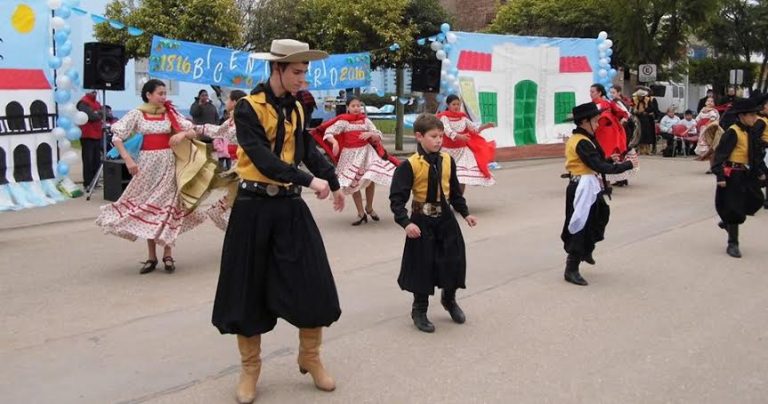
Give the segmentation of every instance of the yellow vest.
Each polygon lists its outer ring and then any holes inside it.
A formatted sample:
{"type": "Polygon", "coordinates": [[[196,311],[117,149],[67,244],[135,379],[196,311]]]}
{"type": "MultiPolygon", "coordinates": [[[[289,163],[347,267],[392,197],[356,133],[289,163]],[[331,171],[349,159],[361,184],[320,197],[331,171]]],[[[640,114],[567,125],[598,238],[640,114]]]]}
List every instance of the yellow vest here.
{"type": "MultiPolygon", "coordinates": [[[[408,160],[413,172],[413,183],[412,188],[413,196],[413,200],[417,202],[426,202],[428,185],[429,164],[423,156],[415,152],[408,160]]],[[[442,189],[446,200],[448,201],[450,194],[451,159],[449,154],[441,151],[442,161],[442,189]]],[[[439,193],[435,199],[439,202],[439,193]]]]}
{"type": "Polygon", "coordinates": [[[584,163],[579,156],[576,150],[577,144],[582,140],[588,141],[594,145],[594,143],[586,136],[582,134],[573,134],[566,143],[565,150],[565,159],[566,157],[565,168],[570,174],[574,176],[595,174],[595,172],[584,163]]]}
{"type": "Polygon", "coordinates": [[[749,163],[748,152],[748,134],[744,131],[737,125],[733,124],[730,128],[736,133],[737,139],[737,143],[730,156],[729,161],[736,163],[745,164],[745,165],[749,163]]]}
{"type": "Polygon", "coordinates": [[[768,118],[760,116],[757,118],[761,120],[766,124],[764,128],[763,134],[761,135],[762,141],[768,143],[768,118]]]}
{"type": "MultiPolygon", "coordinates": [[[[265,131],[267,137],[273,150],[277,133],[278,117],[277,112],[272,105],[267,102],[265,92],[243,97],[252,107],[265,131]]],[[[303,110],[299,102],[292,112],[291,121],[286,120],[284,123],[285,129],[285,137],[280,159],[287,164],[294,164],[295,142],[295,136],[296,124],[303,122],[303,110]]],[[[288,185],[274,180],[261,173],[252,162],[241,146],[237,148],[237,157],[236,172],[241,179],[261,182],[279,185],[288,185]]]]}

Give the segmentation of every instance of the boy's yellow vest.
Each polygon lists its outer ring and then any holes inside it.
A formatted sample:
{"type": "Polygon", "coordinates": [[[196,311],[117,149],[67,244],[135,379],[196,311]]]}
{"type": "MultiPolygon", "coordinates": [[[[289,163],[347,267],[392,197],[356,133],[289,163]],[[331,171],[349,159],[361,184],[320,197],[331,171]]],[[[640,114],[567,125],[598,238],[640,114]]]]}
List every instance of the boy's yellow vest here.
{"type": "Polygon", "coordinates": [[[736,163],[745,164],[745,165],[749,163],[748,154],[748,134],[737,125],[735,124],[730,127],[736,133],[737,139],[737,143],[730,156],[729,161],[736,163]]]}
{"type": "MultiPolygon", "coordinates": [[[[244,98],[252,107],[264,129],[267,137],[273,149],[275,143],[277,131],[277,111],[266,100],[266,94],[262,92],[257,94],[248,96],[244,98]]],[[[285,137],[283,147],[280,158],[283,162],[290,164],[294,164],[295,143],[295,132],[297,123],[302,124],[304,119],[302,106],[297,101],[297,105],[294,109],[291,117],[291,121],[286,120],[284,124],[285,128],[285,137]]],[[[236,171],[239,177],[244,180],[261,182],[279,185],[287,185],[271,179],[260,172],[249,158],[241,146],[237,148],[237,158],[236,171]]]]}
{"type": "Polygon", "coordinates": [[[566,143],[565,150],[565,156],[566,160],[565,167],[566,169],[572,176],[589,175],[596,173],[582,161],[576,151],[576,147],[580,140],[584,140],[588,141],[594,145],[591,139],[582,134],[573,134],[566,143]]]}
{"type": "MultiPolygon", "coordinates": [[[[408,158],[408,160],[413,172],[413,179],[412,192],[414,201],[424,203],[427,199],[429,164],[423,156],[416,153],[408,158]]],[[[450,155],[444,152],[440,152],[442,159],[442,176],[441,180],[443,193],[447,201],[450,195],[451,158],[450,155]]],[[[439,194],[436,197],[436,201],[440,201],[439,194]]]]}

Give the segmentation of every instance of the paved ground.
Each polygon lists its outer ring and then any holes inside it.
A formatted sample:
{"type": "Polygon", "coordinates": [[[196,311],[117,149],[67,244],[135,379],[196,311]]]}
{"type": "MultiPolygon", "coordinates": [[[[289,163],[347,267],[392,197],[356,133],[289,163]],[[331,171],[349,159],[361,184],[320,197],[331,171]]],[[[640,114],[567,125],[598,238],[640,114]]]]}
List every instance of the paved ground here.
{"type": "MultiPolygon", "coordinates": [[[[295,365],[297,332],[284,322],[264,338],[264,364],[257,402],[266,403],[576,402],[635,403],[662,402],[730,403],[765,402],[768,395],[768,248],[764,242],[768,215],[762,212],[742,226],[742,260],[725,256],[725,233],[715,226],[712,177],[704,175],[705,166],[689,159],[643,159],[640,176],[626,189],[616,189],[607,239],[596,249],[597,266],[582,270],[591,285],[583,289],[562,281],[564,255],[559,238],[563,215],[564,181],[558,178],[562,161],[550,160],[509,164],[496,173],[499,185],[489,189],[469,189],[469,206],[481,221],[476,229],[463,227],[468,249],[468,289],[459,293],[468,323],[455,326],[433,298],[430,314],[438,329],[434,335],[420,333],[410,324],[410,297],[397,289],[396,280],[404,236],[387,211],[385,190],[377,194],[377,208],[385,220],[352,229],[352,209],[336,215],[327,201],[308,200],[323,233],[342,300],[343,318],[326,331],[323,359],[339,382],[336,393],[319,393],[295,365]]],[[[0,214],[0,364],[0,392],[3,403],[233,403],[239,361],[234,336],[222,336],[209,324],[223,233],[209,224],[181,237],[176,252],[178,272],[138,275],[138,262],[144,258],[144,245],[102,235],[92,222],[102,201],[80,199],[47,208],[0,214]]]]}

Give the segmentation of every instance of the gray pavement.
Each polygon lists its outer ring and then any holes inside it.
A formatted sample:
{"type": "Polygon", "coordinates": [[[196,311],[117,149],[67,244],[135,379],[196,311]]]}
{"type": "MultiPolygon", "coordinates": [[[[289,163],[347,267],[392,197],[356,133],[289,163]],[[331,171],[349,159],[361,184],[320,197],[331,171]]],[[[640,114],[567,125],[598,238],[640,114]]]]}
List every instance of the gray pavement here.
{"type": "MultiPolygon", "coordinates": [[[[299,374],[295,361],[298,339],[296,329],[283,322],[262,340],[264,361],[257,402],[410,403],[432,402],[615,403],[763,403],[768,395],[768,248],[764,241],[768,216],[762,211],[741,229],[743,259],[731,259],[724,253],[726,234],[717,228],[713,204],[714,178],[703,174],[706,166],[688,159],[646,158],[630,187],[615,190],[607,240],[597,245],[596,266],[582,268],[591,285],[583,289],[562,281],[564,255],[559,238],[563,215],[564,184],[561,160],[505,163],[494,188],[469,188],[467,201],[481,223],[471,230],[462,224],[468,251],[468,289],[458,294],[469,321],[455,326],[434,297],[429,313],[438,330],[430,335],[416,331],[409,318],[410,296],[398,289],[396,281],[405,233],[391,220],[384,187],[379,187],[375,205],[384,220],[354,228],[351,198],[344,213],[333,213],[329,202],[306,198],[322,231],[337,282],[343,310],[342,319],[327,330],[322,359],[338,381],[337,391],[327,394],[313,389],[310,378],[299,374]]],[[[222,336],[209,324],[223,233],[208,223],[180,238],[176,251],[177,273],[138,275],[139,261],[144,260],[145,246],[106,236],[92,223],[102,201],[97,197],[89,203],[82,198],[46,208],[0,214],[0,364],[0,403],[232,403],[239,361],[234,336],[222,336]]]]}

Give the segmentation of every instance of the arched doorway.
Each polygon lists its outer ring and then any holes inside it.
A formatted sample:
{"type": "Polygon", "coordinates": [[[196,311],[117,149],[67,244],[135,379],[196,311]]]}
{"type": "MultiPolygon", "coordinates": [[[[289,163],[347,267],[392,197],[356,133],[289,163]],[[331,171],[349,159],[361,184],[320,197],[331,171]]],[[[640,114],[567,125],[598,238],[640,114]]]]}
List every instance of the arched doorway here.
{"type": "Polygon", "coordinates": [[[37,164],[38,174],[41,180],[51,179],[55,178],[53,170],[53,151],[51,147],[48,143],[41,143],[37,149],[37,164]]]}
{"type": "Polygon", "coordinates": [[[16,182],[27,182],[33,180],[32,173],[30,149],[27,146],[22,144],[17,146],[13,151],[14,178],[16,182]]]}
{"type": "Polygon", "coordinates": [[[36,100],[31,104],[30,109],[30,113],[32,129],[46,129],[50,128],[47,105],[46,103],[40,100],[36,100]]]}
{"type": "Polygon", "coordinates": [[[24,114],[24,110],[21,104],[15,101],[12,101],[6,105],[6,118],[8,126],[8,131],[25,131],[24,114]]]}
{"type": "Polygon", "coordinates": [[[514,90],[514,137],[516,146],[528,145],[537,143],[536,136],[536,118],[537,92],[538,86],[535,82],[528,80],[524,80],[517,83],[514,90]]]}

